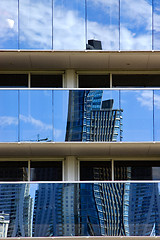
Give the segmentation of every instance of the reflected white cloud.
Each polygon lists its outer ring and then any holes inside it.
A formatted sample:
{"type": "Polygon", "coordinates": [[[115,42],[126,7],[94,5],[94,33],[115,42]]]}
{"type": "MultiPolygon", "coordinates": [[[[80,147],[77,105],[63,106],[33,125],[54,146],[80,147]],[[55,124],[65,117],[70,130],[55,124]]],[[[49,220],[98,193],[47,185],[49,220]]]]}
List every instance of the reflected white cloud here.
{"type": "MultiPolygon", "coordinates": [[[[153,92],[151,91],[141,91],[143,92],[138,92],[140,93],[137,98],[137,102],[138,100],[141,105],[142,106],[146,107],[150,110],[153,110],[153,92]]],[[[154,94],[154,106],[159,109],[160,109],[160,95],[156,94],[154,94]]]]}
{"type": "Polygon", "coordinates": [[[25,123],[31,124],[32,125],[43,130],[52,130],[52,125],[44,123],[40,120],[36,119],[31,116],[28,116],[20,115],[20,120],[24,122],[25,123]]]}
{"type": "Polygon", "coordinates": [[[14,26],[14,20],[12,19],[7,19],[8,24],[10,28],[13,28],[14,26]]]}
{"type": "Polygon", "coordinates": [[[14,125],[18,125],[18,119],[16,117],[6,116],[0,116],[0,127],[2,128],[6,126],[14,125]]]}

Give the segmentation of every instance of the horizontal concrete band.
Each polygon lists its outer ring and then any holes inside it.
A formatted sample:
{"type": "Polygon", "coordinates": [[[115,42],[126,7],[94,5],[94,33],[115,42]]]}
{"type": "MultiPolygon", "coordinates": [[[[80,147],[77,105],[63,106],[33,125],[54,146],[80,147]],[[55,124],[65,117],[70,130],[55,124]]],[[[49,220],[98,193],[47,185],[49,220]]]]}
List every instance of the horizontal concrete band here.
{"type": "Polygon", "coordinates": [[[159,70],[160,55],[160,51],[34,51],[14,50],[10,51],[0,50],[0,71],[7,70],[31,71],[38,70],[62,70],[66,69],[87,70],[131,70],[141,70],[146,71],[155,70],[159,70]]]}
{"type": "Polygon", "coordinates": [[[83,142],[68,142],[58,143],[54,142],[46,143],[39,142],[39,143],[19,142],[17,143],[0,143],[0,158],[6,158],[10,157],[12,158],[16,157],[33,158],[39,157],[40,158],[49,157],[47,158],[58,157],[72,156],[83,157],[101,157],[121,159],[138,158],[151,159],[155,159],[159,160],[160,156],[160,142],[137,142],[133,143],[127,142],[87,142],[89,143],[83,142]]]}

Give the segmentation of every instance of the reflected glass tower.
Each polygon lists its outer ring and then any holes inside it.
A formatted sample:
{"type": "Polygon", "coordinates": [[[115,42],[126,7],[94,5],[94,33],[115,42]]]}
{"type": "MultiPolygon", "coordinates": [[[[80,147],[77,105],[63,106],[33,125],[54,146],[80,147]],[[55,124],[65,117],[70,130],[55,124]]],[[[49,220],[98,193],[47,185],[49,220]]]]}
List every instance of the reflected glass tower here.
{"type": "Polygon", "coordinates": [[[118,130],[120,127],[120,140],[122,139],[121,130],[121,121],[122,115],[121,117],[122,110],[117,110],[119,109],[114,110],[113,108],[114,100],[112,99],[102,101],[103,90],[89,90],[75,91],[71,90],[69,93],[69,97],[68,116],[67,123],[66,136],[65,141],[84,141],[82,142],[88,141],[92,142],[97,141],[117,141],[118,130]]]}
{"type": "Polygon", "coordinates": [[[0,187],[0,215],[4,215],[4,214],[8,216],[7,218],[9,222],[7,233],[7,237],[16,237],[23,236],[27,237],[32,236],[32,231],[31,233],[32,225],[32,211],[33,199],[30,197],[29,192],[29,188],[30,188],[29,184],[1,184],[0,187]]]}
{"type": "Polygon", "coordinates": [[[85,236],[83,235],[96,236],[100,235],[105,236],[123,236],[127,235],[126,228],[129,225],[126,226],[123,217],[124,205],[124,197],[125,185],[121,183],[116,183],[114,184],[110,183],[106,184],[100,183],[95,183],[93,184],[80,184],[80,192],[81,190],[80,199],[81,203],[80,226],[81,231],[80,235],[85,236]]]}
{"type": "Polygon", "coordinates": [[[159,206],[160,198],[158,186],[158,183],[136,183],[134,184],[130,184],[130,191],[129,218],[129,231],[131,236],[159,236],[160,234],[160,229],[159,225],[160,219],[160,204],[159,206]]]}

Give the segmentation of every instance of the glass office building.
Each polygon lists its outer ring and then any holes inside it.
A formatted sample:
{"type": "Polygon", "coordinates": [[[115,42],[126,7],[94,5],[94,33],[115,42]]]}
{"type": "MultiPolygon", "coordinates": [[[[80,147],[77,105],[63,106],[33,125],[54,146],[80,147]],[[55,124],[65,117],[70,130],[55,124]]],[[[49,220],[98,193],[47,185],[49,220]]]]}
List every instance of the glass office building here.
{"type": "Polygon", "coordinates": [[[15,0],[0,0],[0,238],[38,238],[49,239],[61,237],[66,238],[105,238],[146,239],[160,238],[160,85],[160,2],[155,0],[15,0]]]}

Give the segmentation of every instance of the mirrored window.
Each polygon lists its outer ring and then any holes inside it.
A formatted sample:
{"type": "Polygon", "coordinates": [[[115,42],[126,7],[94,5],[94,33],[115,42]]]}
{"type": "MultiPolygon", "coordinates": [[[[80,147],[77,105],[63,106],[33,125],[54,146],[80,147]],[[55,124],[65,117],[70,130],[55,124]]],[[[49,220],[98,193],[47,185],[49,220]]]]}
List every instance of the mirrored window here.
{"type": "Polygon", "coordinates": [[[54,1],[53,12],[53,47],[54,49],[63,50],[84,50],[85,48],[85,1],[81,0],[73,0],[75,1],[67,0],[56,0],[54,1]]]}
{"type": "Polygon", "coordinates": [[[19,0],[19,32],[20,40],[19,45],[20,49],[52,49],[52,0],[19,0]]]}
{"type": "Polygon", "coordinates": [[[154,137],[153,141],[160,141],[160,90],[154,90],[154,137]]]}
{"type": "Polygon", "coordinates": [[[115,161],[114,164],[114,169],[115,167],[114,174],[115,180],[160,180],[160,161],[115,161]]]}
{"type": "Polygon", "coordinates": [[[123,110],[123,141],[127,142],[144,141],[153,141],[153,91],[151,90],[126,90],[124,91],[120,91],[120,97],[121,107],[123,110]]]}
{"type": "Polygon", "coordinates": [[[109,88],[110,86],[110,80],[109,75],[79,75],[79,88],[109,88]]]}
{"type": "Polygon", "coordinates": [[[100,41],[101,45],[101,49],[99,46],[94,48],[94,47],[89,50],[118,50],[119,48],[119,0],[111,1],[93,1],[87,0],[86,2],[87,20],[87,44],[92,45],[88,41],[89,40],[93,40],[100,41]]]}
{"type": "Polygon", "coordinates": [[[153,49],[156,50],[160,50],[160,29],[159,25],[160,19],[160,1],[158,0],[153,0],[153,49]]]}
{"type": "Polygon", "coordinates": [[[41,90],[21,90],[20,93],[20,139],[21,141],[40,142],[45,142],[52,141],[53,137],[53,100],[52,91],[48,90],[49,91],[41,90]]]}
{"type": "Polygon", "coordinates": [[[0,161],[0,181],[27,181],[28,179],[28,162],[18,161],[0,161]]]}
{"type": "Polygon", "coordinates": [[[0,49],[18,49],[18,0],[1,0],[0,5],[0,49]]]}
{"type": "Polygon", "coordinates": [[[81,181],[94,180],[111,180],[111,162],[107,161],[102,161],[96,160],[98,161],[81,161],[80,164],[80,179],[81,181]]]}
{"type": "Polygon", "coordinates": [[[0,135],[0,142],[17,142],[18,140],[18,116],[18,91],[16,90],[1,90],[0,93],[0,135]]]}
{"type": "Polygon", "coordinates": [[[121,0],[120,3],[120,49],[123,50],[151,50],[152,48],[152,0],[121,0]]]}
{"type": "Polygon", "coordinates": [[[44,87],[49,88],[61,88],[62,86],[62,75],[31,75],[31,87],[34,87],[41,88],[39,87],[46,88],[44,87]]]}
{"type": "Polygon", "coordinates": [[[34,161],[36,162],[31,161],[30,167],[31,171],[31,175],[30,180],[33,181],[62,181],[62,162],[60,161],[34,161]]]}

